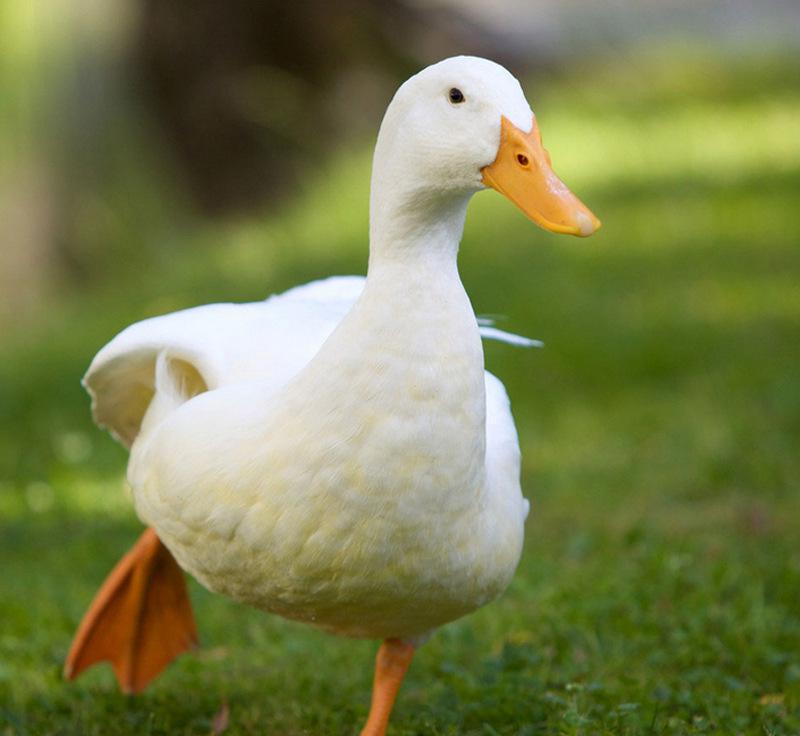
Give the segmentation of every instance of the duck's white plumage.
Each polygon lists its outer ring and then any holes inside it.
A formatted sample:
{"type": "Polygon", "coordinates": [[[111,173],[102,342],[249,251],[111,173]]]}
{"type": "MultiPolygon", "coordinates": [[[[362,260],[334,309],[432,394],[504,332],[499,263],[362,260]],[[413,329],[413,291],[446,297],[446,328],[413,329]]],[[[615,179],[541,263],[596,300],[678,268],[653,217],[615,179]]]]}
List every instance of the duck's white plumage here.
{"type": "MultiPolygon", "coordinates": [[[[519,560],[528,505],[520,491],[520,452],[507,396],[501,382],[484,371],[479,325],[457,273],[456,257],[469,197],[482,186],[481,171],[497,157],[503,116],[533,137],[532,114],[516,80],[505,69],[485,60],[459,56],[428,68],[401,86],[387,111],[376,145],[370,206],[370,260],[367,278],[343,277],[316,282],[256,304],[207,306],[149,320],[128,328],[99,353],[86,376],[96,419],[132,448],[128,475],[137,512],[153,528],[181,565],[211,589],[277,613],[348,636],[415,638],[492,600],[505,589],[519,560]],[[464,92],[466,104],[453,105],[447,93],[454,85],[464,92]]],[[[527,341],[484,325],[487,335],[522,344],[527,341]]]]}
{"type": "MultiPolygon", "coordinates": [[[[275,434],[295,439],[287,457],[298,462],[283,472],[294,476],[295,491],[279,490],[281,466],[273,461],[267,414],[279,411],[282,389],[308,364],[363,292],[365,278],[354,276],[319,280],[256,303],[207,305],[146,320],[124,330],[98,353],[83,381],[92,397],[95,420],[132,448],[129,475],[140,516],[159,531],[181,564],[212,589],[289,617],[304,620],[340,633],[367,636],[419,635],[492,599],[508,582],[487,570],[483,581],[473,552],[481,534],[498,555],[518,556],[521,528],[511,533],[472,518],[458,538],[441,532],[464,514],[460,506],[439,518],[422,492],[415,500],[412,489],[397,488],[375,499],[368,478],[347,477],[369,472],[369,461],[354,460],[357,444],[368,453],[402,437],[400,411],[386,412],[383,429],[375,416],[372,431],[362,423],[333,433],[276,422],[275,434]],[[396,529],[404,505],[409,513],[405,530],[396,529]],[[308,451],[313,440],[330,445],[316,453],[308,451]],[[464,588],[476,584],[469,601],[461,601],[464,588]],[[420,549],[420,540],[440,540],[428,550],[420,549]],[[274,397],[262,406],[253,406],[254,397],[274,397]],[[247,464],[258,467],[256,479],[245,472],[247,464]],[[337,446],[346,459],[332,460],[337,446]],[[320,474],[332,476],[321,489],[320,474]],[[442,557],[452,556],[445,569],[442,557]],[[346,488],[347,499],[336,494],[346,488]]],[[[484,371],[486,406],[485,482],[507,490],[508,523],[520,528],[528,509],[519,492],[519,453],[517,436],[504,386],[497,378],[484,371]]],[[[535,341],[476,324],[492,338],[525,346],[535,341]]],[[[402,468],[427,458],[412,459],[399,447],[395,455],[403,459],[395,478],[408,478],[402,468]]],[[[348,385],[356,405],[369,398],[348,385]]],[[[382,476],[388,469],[380,457],[372,474],[382,476]]],[[[424,315],[420,333],[437,315],[424,315]]],[[[418,411],[406,408],[414,425],[418,411]]],[[[425,396],[423,404],[439,397],[425,396]]]]}

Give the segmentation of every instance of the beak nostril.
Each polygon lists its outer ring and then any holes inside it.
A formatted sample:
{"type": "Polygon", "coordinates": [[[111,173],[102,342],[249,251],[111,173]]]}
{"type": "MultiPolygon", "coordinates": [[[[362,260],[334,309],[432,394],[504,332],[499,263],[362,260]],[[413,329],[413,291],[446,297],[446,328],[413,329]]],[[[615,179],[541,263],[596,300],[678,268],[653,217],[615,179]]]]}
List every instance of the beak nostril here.
{"type": "Polygon", "coordinates": [[[529,160],[527,156],[521,153],[519,153],[516,157],[518,162],[521,166],[526,167],[529,165],[529,160]]]}

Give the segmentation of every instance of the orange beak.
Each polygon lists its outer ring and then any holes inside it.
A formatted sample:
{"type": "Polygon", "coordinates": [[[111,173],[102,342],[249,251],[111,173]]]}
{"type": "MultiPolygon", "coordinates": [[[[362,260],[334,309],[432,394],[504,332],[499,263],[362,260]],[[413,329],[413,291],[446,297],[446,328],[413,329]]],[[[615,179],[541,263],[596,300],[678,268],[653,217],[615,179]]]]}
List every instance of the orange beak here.
{"type": "Polygon", "coordinates": [[[551,232],[587,237],[601,227],[601,222],[564,184],[552,170],[549,155],[543,146],[535,116],[529,133],[525,133],[503,116],[501,120],[501,141],[495,161],[481,170],[483,183],[499,191],[521,209],[523,213],[541,227],[551,232]]]}

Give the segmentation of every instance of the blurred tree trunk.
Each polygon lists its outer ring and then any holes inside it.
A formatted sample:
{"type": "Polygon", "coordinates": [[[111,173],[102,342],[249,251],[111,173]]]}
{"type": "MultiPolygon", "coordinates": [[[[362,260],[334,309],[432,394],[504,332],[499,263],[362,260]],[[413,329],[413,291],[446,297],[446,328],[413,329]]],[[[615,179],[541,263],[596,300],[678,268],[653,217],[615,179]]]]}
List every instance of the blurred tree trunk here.
{"type": "Polygon", "coordinates": [[[21,323],[30,311],[46,299],[51,288],[56,265],[53,245],[56,232],[53,194],[49,173],[45,166],[32,160],[17,161],[14,168],[0,184],[0,294],[0,322],[21,323]]]}
{"type": "Polygon", "coordinates": [[[166,134],[178,168],[200,209],[211,215],[255,207],[291,183],[302,168],[325,155],[343,132],[372,132],[388,100],[387,92],[421,66],[452,54],[468,52],[502,57],[502,47],[496,40],[451,11],[401,0],[301,0],[296,2],[247,0],[139,0],[142,9],[134,50],[134,65],[143,96],[166,134]]]}

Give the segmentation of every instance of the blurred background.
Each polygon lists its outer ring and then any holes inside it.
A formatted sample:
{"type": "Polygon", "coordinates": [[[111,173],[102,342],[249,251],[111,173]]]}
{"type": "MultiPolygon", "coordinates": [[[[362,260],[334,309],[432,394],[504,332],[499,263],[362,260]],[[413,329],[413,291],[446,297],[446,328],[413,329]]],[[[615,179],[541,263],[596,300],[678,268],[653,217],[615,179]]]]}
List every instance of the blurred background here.
{"type": "Polygon", "coordinates": [[[206,733],[221,696],[232,701],[233,732],[351,733],[368,700],[370,647],[339,642],[192,590],[208,654],[182,660],[149,695],[126,706],[102,669],[67,687],[58,676],[72,633],[96,586],[139,531],[124,490],[125,452],[93,425],[79,379],[98,348],[130,322],[203,302],[254,300],[312,278],[366,270],[370,154],[382,113],[399,83],[426,64],[460,52],[500,60],[522,80],[558,173],[605,223],[590,241],[557,238],[537,230],[500,196],[482,192],[471,206],[461,256],[462,276],[478,313],[502,316],[501,326],[545,341],[539,352],[487,344],[487,364],[508,386],[521,436],[525,490],[534,507],[520,573],[503,601],[445,630],[427,646],[395,733],[772,733],[800,733],[800,374],[800,235],[800,5],[792,0],[516,0],[232,1],[193,0],[0,0],[0,704],[0,733],[144,733],[206,733]],[[323,643],[329,660],[312,673],[303,664],[323,643]]]}

